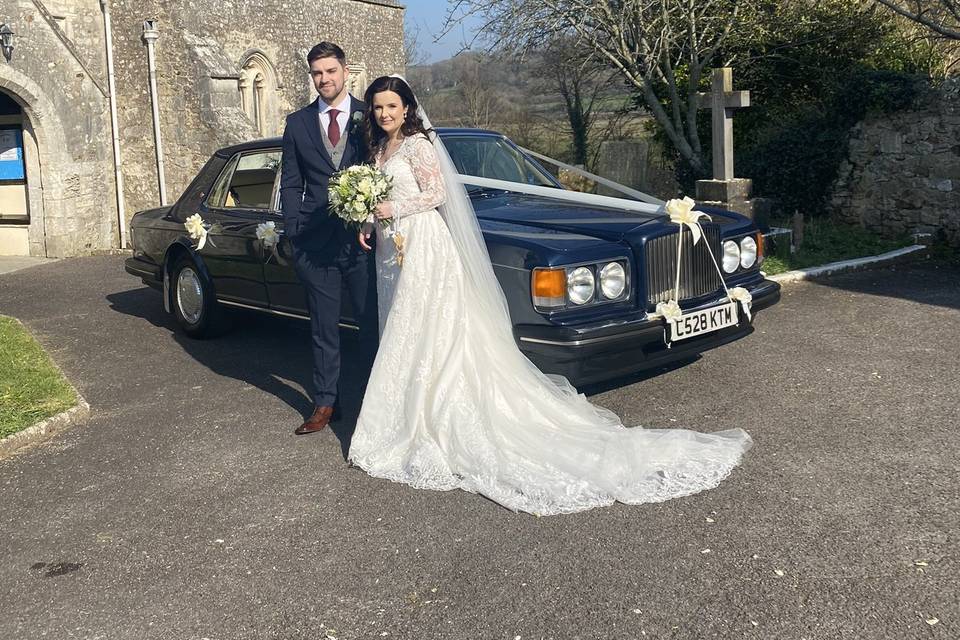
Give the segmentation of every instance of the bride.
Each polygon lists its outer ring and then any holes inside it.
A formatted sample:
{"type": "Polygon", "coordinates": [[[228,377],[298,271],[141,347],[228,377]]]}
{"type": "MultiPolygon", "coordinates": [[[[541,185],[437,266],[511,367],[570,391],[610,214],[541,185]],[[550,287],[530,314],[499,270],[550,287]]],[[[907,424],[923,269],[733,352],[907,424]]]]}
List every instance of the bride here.
{"type": "Polygon", "coordinates": [[[619,502],[634,504],[663,501],[715,487],[733,470],[752,441],[741,428],[708,434],[685,430],[626,428],[613,412],[591,404],[561,377],[542,374],[516,347],[506,302],[493,271],[473,209],[441,140],[430,128],[409,86],[399,77],[378,77],[366,91],[366,124],[372,160],[394,180],[390,200],[381,204],[376,215],[384,224],[366,224],[359,236],[366,249],[376,226],[376,258],[381,340],[349,451],[349,459],[371,475],[425,489],[444,490],[458,489],[479,493],[512,510],[544,515],[574,512],[619,502]]]}

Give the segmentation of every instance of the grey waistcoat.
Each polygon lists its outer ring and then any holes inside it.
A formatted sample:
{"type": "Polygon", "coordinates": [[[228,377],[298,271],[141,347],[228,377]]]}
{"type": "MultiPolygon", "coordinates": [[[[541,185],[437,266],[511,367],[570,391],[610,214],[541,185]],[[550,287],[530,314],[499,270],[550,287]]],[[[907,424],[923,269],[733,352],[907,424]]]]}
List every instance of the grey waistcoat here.
{"type": "Polygon", "coordinates": [[[341,137],[336,147],[333,146],[328,136],[325,128],[323,127],[322,122],[318,116],[318,124],[321,130],[321,136],[324,146],[330,157],[335,167],[339,168],[343,157],[348,136],[347,131],[350,123],[348,118],[347,128],[341,132],[341,137]]]}

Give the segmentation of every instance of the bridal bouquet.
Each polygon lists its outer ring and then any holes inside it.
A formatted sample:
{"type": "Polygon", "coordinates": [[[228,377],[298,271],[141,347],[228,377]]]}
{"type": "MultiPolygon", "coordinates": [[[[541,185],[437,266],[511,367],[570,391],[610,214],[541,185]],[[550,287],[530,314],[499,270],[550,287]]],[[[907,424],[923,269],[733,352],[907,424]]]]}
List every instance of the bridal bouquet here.
{"type": "MultiPolygon", "coordinates": [[[[392,178],[376,167],[369,165],[355,165],[338,172],[332,176],[329,185],[329,207],[347,226],[358,226],[374,218],[378,205],[387,199],[392,188],[392,178]]],[[[395,231],[391,235],[397,248],[398,263],[402,265],[404,237],[395,231]]],[[[391,219],[378,220],[383,227],[391,225],[391,219]]]]}
{"type": "Polygon", "coordinates": [[[375,214],[377,206],[387,198],[392,186],[392,178],[377,168],[369,165],[354,165],[332,175],[329,185],[329,197],[330,209],[348,225],[359,225],[365,222],[375,214]]]}

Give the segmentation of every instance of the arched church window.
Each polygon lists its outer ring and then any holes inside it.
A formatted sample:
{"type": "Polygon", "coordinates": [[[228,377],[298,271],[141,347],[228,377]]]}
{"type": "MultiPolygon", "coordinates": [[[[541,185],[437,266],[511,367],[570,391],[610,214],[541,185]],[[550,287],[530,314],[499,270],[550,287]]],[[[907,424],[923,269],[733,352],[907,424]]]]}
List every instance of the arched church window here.
{"type": "Polygon", "coordinates": [[[240,66],[239,89],[242,109],[261,136],[277,135],[280,127],[277,102],[279,85],[274,67],[262,52],[256,51],[246,54],[240,66]]]}

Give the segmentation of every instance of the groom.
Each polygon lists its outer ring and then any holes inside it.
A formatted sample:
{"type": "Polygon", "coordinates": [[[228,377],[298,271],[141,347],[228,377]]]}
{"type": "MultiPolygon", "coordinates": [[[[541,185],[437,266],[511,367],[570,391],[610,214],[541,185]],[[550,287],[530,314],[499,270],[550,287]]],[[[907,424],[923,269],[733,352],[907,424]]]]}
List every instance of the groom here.
{"type": "Polygon", "coordinates": [[[364,161],[366,154],[361,124],[366,105],[349,94],[345,86],[349,74],[343,50],[334,43],[322,42],[311,49],[307,57],[311,78],[320,97],[308,106],[287,116],[284,135],[280,189],[285,234],[292,244],[295,270],[306,291],[311,324],[311,344],[314,363],[314,411],[295,432],[299,435],[318,432],[340,416],[337,400],[340,371],[339,321],[341,309],[341,291],[346,287],[361,330],[361,345],[368,347],[373,339],[369,334],[376,323],[375,280],[371,254],[364,252],[358,244],[356,232],[349,231],[339,218],[328,210],[328,184],[332,175],[341,169],[364,161]]]}

